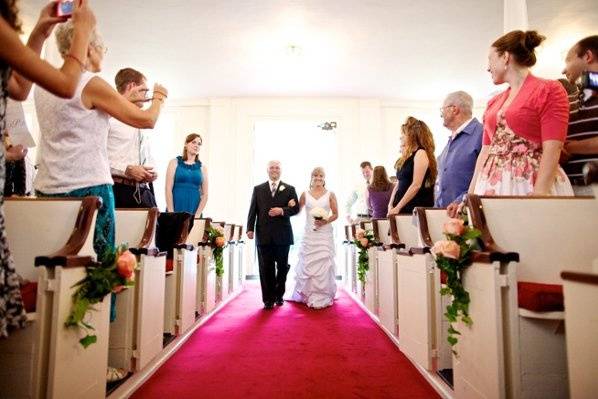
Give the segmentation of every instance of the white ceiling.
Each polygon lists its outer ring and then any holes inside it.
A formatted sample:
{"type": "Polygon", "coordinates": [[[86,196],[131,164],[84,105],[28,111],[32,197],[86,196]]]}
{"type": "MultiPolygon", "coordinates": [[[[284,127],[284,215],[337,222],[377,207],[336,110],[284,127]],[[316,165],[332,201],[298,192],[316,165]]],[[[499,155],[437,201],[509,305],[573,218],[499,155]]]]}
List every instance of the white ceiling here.
{"type": "MultiPolygon", "coordinates": [[[[488,45],[502,33],[502,0],[419,0],[313,0],[309,1],[251,0],[176,1],[172,0],[96,0],[91,3],[97,15],[99,28],[109,49],[102,74],[111,81],[116,70],[130,65],[144,72],[150,81],[159,81],[167,85],[172,98],[189,100],[209,97],[280,96],[372,97],[417,100],[436,100],[452,90],[465,89],[478,98],[484,98],[494,89],[485,70],[488,45]],[[300,55],[289,54],[288,45],[300,46],[300,55]]],[[[30,26],[45,0],[20,1],[25,25],[30,26]]]]}

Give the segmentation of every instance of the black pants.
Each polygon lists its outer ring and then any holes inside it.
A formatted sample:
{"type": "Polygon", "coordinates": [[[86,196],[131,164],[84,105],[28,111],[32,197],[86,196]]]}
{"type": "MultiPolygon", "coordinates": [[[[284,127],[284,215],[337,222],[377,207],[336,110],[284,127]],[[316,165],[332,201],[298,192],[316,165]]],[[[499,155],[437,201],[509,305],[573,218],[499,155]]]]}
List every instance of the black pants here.
{"type": "Polygon", "coordinates": [[[113,188],[116,208],[148,208],[157,207],[154,195],[151,189],[146,185],[135,186],[117,183],[114,183],[113,188]]]}
{"type": "Polygon", "coordinates": [[[289,245],[260,245],[257,247],[258,251],[259,270],[263,302],[266,304],[272,304],[276,301],[282,300],[285,290],[286,279],[290,266],[288,263],[289,245]]]}

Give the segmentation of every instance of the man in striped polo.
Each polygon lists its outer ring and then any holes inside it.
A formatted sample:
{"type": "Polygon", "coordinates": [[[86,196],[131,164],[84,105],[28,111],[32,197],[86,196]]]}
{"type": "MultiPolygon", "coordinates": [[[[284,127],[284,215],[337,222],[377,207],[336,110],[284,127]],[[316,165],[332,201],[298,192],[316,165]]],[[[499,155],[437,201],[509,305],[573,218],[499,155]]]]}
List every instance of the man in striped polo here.
{"type": "MultiPolygon", "coordinates": [[[[572,183],[576,195],[592,195],[591,189],[584,184],[582,171],[584,164],[590,161],[598,161],[598,91],[589,89],[580,89],[577,94],[570,95],[570,116],[567,140],[564,145],[564,156],[566,160],[563,167],[572,183]]],[[[568,52],[565,61],[565,66],[563,73],[569,82],[574,83],[578,82],[583,73],[588,71],[598,73],[598,35],[593,35],[585,38],[576,43],[568,52]]]]}

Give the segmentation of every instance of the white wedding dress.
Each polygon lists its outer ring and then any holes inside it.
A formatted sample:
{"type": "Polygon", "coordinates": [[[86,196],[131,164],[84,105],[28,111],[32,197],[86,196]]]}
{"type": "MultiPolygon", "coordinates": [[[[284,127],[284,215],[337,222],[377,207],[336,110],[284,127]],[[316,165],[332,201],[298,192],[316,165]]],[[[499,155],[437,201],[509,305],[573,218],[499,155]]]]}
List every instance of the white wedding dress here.
{"type": "Polygon", "coordinates": [[[309,192],[305,192],[305,210],[306,215],[305,232],[300,246],[298,263],[296,267],[296,284],[291,300],[304,303],[311,308],[324,308],[332,305],[336,293],[335,270],[335,250],[332,225],[328,224],[314,230],[314,218],[309,214],[313,208],[320,207],[330,212],[330,193],[328,190],[321,198],[315,199],[309,192]]]}

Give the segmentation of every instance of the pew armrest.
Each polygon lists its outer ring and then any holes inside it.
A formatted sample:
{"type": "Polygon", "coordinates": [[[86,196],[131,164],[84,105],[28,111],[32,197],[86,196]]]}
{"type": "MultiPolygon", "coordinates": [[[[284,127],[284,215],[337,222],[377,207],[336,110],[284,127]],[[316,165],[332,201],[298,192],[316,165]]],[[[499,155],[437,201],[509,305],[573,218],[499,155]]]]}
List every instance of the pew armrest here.
{"type": "Polygon", "coordinates": [[[192,244],[182,243],[178,243],[173,246],[173,248],[178,249],[185,249],[189,251],[191,251],[195,248],[194,247],[192,244]]]}
{"type": "Polygon", "coordinates": [[[409,251],[413,256],[413,254],[422,255],[430,253],[430,247],[426,246],[424,247],[411,247],[409,250],[409,251]]]}
{"type": "MultiPolygon", "coordinates": [[[[153,241],[156,229],[156,224],[159,214],[158,208],[149,208],[148,214],[145,227],[143,236],[141,240],[137,246],[137,249],[143,249],[141,248],[149,249],[149,247],[153,241]]],[[[149,255],[146,252],[145,255],[149,255]]]]}
{"type": "Polygon", "coordinates": [[[166,256],[168,252],[164,251],[162,252],[157,248],[137,247],[139,248],[129,248],[129,249],[134,255],[138,256],[143,255],[147,256],[156,257],[166,256]]]}
{"type": "Polygon", "coordinates": [[[515,252],[493,251],[472,251],[472,261],[478,263],[484,263],[489,264],[495,261],[503,263],[515,262],[519,262],[519,254],[515,252]]]}
{"type": "Polygon", "coordinates": [[[68,268],[77,267],[84,267],[91,266],[96,263],[94,257],[90,256],[68,255],[52,255],[48,256],[39,256],[35,257],[34,265],[37,267],[45,266],[56,267],[64,267],[68,268]]]}
{"type": "Polygon", "coordinates": [[[92,229],[92,224],[95,213],[100,206],[102,202],[99,197],[84,197],[81,204],[73,230],[65,245],[62,248],[50,255],[36,257],[34,263],[35,267],[44,266],[80,267],[91,266],[95,260],[93,256],[79,256],[78,253],[85,244],[86,240],[92,229]]]}
{"type": "Polygon", "coordinates": [[[567,271],[563,271],[561,274],[562,279],[565,280],[582,283],[593,285],[598,285],[598,274],[567,271]]]}

